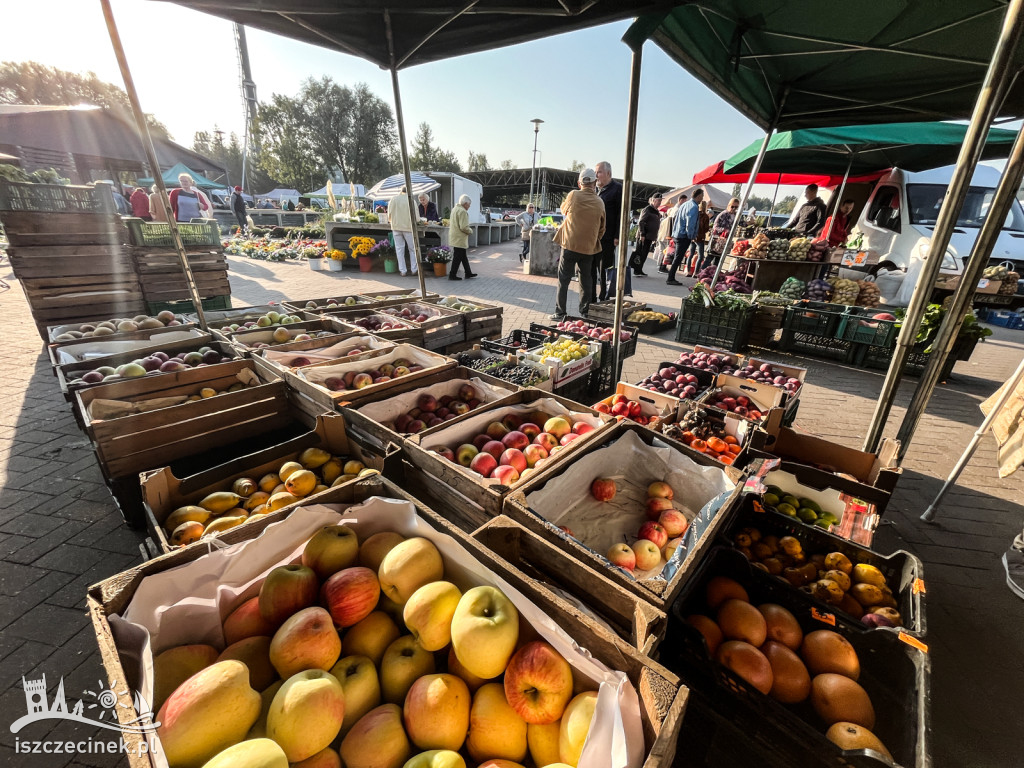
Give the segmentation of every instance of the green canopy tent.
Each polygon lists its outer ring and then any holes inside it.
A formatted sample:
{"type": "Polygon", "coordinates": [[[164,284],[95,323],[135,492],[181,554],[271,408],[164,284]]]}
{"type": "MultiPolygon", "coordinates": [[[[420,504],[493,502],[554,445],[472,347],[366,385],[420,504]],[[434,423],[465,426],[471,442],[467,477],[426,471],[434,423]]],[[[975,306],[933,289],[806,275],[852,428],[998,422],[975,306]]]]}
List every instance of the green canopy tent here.
{"type": "MultiPolygon", "coordinates": [[[[180,174],[185,173],[191,175],[195,182],[195,186],[204,189],[223,189],[226,185],[225,181],[218,182],[212,181],[201,174],[193,171],[182,163],[177,163],[169,169],[161,174],[164,184],[168,187],[176,187],[180,186],[178,178],[180,174]]],[[[154,178],[139,178],[137,180],[139,185],[149,187],[154,183],[154,178]]]]}

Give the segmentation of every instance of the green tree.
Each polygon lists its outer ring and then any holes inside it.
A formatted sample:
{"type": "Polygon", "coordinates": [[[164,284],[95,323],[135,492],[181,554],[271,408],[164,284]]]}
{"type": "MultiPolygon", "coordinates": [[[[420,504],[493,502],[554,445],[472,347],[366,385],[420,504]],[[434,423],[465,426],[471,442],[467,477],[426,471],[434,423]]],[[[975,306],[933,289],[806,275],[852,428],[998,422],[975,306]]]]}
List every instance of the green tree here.
{"type": "Polygon", "coordinates": [[[453,152],[443,150],[435,146],[433,132],[428,123],[422,122],[419,126],[412,143],[412,151],[410,157],[410,164],[414,170],[425,171],[438,171],[459,173],[463,170],[456,156],[453,152]]]}
{"type": "Polygon", "coordinates": [[[506,159],[501,162],[500,167],[501,170],[510,170],[514,169],[514,165],[510,159],[506,159]]]}
{"type": "MultiPolygon", "coordinates": [[[[34,61],[20,62],[0,62],[0,104],[71,105],[88,104],[116,110],[131,116],[131,107],[126,92],[116,85],[102,81],[92,72],[82,74],[49,67],[34,61]]],[[[157,137],[170,138],[165,126],[148,113],[145,117],[151,130],[157,137]]]]}
{"type": "Polygon", "coordinates": [[[795,208],[797,201],[797,197],[793,195],[790,195],[783,198],[776,204],[775,211],[776,213],[791,214],[795,208]]]}
{"type": "Polygon", "coordinates": [[[586,164],[575,159],[569,164],[568,170],[571,172],[578,173],[586,168],[586,164]]]}
{"type": "Polygon", "coordinates": [[[484,171],[491,170],[486,155],[482,153],[476,153],[471,150],[470,149],[467,164],[467,171],[484,171]]]}

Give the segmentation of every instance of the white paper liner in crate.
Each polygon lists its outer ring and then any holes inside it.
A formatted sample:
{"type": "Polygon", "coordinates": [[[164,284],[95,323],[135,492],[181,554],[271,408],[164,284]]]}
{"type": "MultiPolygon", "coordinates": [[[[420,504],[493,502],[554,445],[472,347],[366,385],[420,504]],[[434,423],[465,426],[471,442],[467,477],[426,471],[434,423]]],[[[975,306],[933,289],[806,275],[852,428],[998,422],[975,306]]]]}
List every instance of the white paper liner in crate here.
{"type": "MultiPolygon", "coordinates": [[[[566,416],[573,422],[582,421],[597,429],[603,422],[597,414],[572,411],[553,398],[541,398],[527,405],[510,405],[482,412],[432,434],[423,436],[421,447],[426,450],[444,446],[454,449],[464,443],[471,443],[474,437],[485,432],[488,424],[494,421],[499,421],[507,415],[512,414],[524,417],[528,414],[539,411],[554,416],[566,416]]],[[[452,466],[461,470],[483,484],[500,485],[499,481],[493,478],[487,478],[453,461],[452,466]]],[[[543,423],[536,426],[543,428],[543,423]]],[[[579,439],[587,436],[583,434],[579,439]]]]}
{"type": "MultiPolygon", "coordinates": [[[[303,357],[309,360],[312,364],[347,357],[350,350],[358,346],[368,347],[370,351],[388,350],[395,346],[393,342],[386,341],[375,336],[356,336],[318,348],[299,350],[277,350],[269,349],[263,350],[263,357],[267,360],[289,368],[293,360],[303,357]]],[[[367,353],[361,353],[360,359],[366,359],[367,353]]],[[[241,339],[242,343],[248,343],[250,339],[241,339]]],[[[251,341],[259,341],[259,339],[251,339],[251,341]]]]}
{"type": "Polygon", "coordinates": [[[558,532],[558,526],[569,527],[575,538],[601,557],[615,544],[623,542],[632,545],[642,524],[647,521],[645,510],[649,483],[665,480],[672,488],[674,493],[673,505],[684,513],[690,523],[672,559],[648,571],[635,571],[633,575],[637,580],[653,579],[670,580],[709,524],[713,521],[735,485],[718,466],[702,466],[656,437],[650,447],[631,430],[614,441],[574,461],[543,487],[526,495],[528,506],[541,516],[558,532]],[[616,496],[609,502],[598,502],[590,493],[590,485],[599,476],[616,480],[616,496]]]}
{"type": "MultiPolygon", "coordinates": [[[[575,681],[598,686],[599,696],[591,728],[579,765],[583,768],[631,768],[642,765],[645,749],[637,693],[624,673],[610,669],[577,644],[565,631],[521,593],[469,555],[457,541],[431,527],[416,514],[414,504],[401,500],[373,497],[358,505],[315,505],[296,509],[288,518],[267,527],[257,538],[215,550],[189,563],[144,578],[122,617],[109,616],[123,665],[135,661],[139,692],[148,702],[153,700],[153,649],[163,650],[182,644],[205,643],[224,648],[222,621],[240,602],[258,594],[259,585],[273,567],[297,561],[307,540],[323,526],[345,523],[363,540],[378,532],[393,531],[407,537],[420,536],[434,542],[445,562],[445,577],[464,591],[472,586],[489,585],[500,589],[541,637],[553,645],[573,667],[575,681]]],[[[161,768],[167,765],[162,749],[152,748],[153,763],[161,768]]]]}
{"type": "Polygon", "coordinates": [[[341,376],[350,371],[362,372],[371,367],[393,362],[398,359],[405,359],[414,364],[418,364],[427,369],[443,364],[449,360],[443,356],[431,353],[421,348],[406,344],[401,344],[382,354],[372,358],[372,364],[364,360],[359,360],[340,362],[336,364],[307,367],[300,369],[299,374],[304,378],[314,384],[322,386],[328,378],[341,376]]]}
{"type": "Polygon", "coordinates": [[[501,388],[474,377],[467,380],[459,379],[451,379],[426,386],[357,408],[361,414],[380,424],[392,425],[397,417],[416,407],[419,396],[428,392],[438,399],[446,395],[455,398],[463,385],[470,384],[476,392],[481,403],[488,403],[510,395],[514,390],[501,388]]]}
{"type": "Polygon", "coordinates": [[[61,365],[85,361],[101,357],[132,351],[136,349],[153,347],[158,345],[176,343],[205,335],[201,330],[195,328],[178,331],[155,331],[148,339],[106,340],[102,337],[84,340],[79,344],[71,344],[57,348],[57,363],[61,365]]]}

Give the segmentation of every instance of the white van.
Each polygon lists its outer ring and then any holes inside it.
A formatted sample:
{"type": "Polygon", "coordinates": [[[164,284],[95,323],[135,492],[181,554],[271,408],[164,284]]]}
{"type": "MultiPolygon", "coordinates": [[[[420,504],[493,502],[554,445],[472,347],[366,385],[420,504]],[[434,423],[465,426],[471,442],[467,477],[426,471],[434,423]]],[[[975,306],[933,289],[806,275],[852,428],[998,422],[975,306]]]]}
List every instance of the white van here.
{"type": "MultiPolygon", "coordinates": [[[[935,223],[954,171],[954,165],[916,173],[894,169],[878,181],[871,190],[854,229],[864,234],[863,246],[879,252],[881,262],[891,262],[896,268],[878,271],[877,280],[884,303],[905,307],[909,302],[928,251],[935,223]]],[[[946,274],[961,274],[992,201],[1001,173],[991,166],[979,165],[975,170],[965,202],[943,259],[941,273],[946,274]]],[[[1024,272],[1024,212],[1019,201],[1015,200],[990,258],[991,264],[1012,263],[1016,271],[1024,272]]]]}

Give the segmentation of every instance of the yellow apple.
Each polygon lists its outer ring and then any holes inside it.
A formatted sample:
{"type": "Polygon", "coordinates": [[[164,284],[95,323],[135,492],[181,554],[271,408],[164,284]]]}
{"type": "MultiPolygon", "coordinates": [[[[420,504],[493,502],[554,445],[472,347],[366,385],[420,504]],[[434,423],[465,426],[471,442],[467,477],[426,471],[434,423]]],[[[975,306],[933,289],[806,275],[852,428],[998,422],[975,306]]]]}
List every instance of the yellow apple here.
{"type": "Polygon", "coordinates": [[[504,759],[520,762],[527,756],[527,725],[511,707],[505,697],[504,689],[501,683],[490,683],[481,687],[474,696],[470,714],[470,720],[467,746],[470,757],[478,763],[489,758],[504,759]]]}
{"type": "Polygon", "coordinates": [[[546,724],[528,724],[527,737],[529,751],[535,765],[541,768],[560,762],[559,743],[560,721],[546,724]]]}
{"type": "Polygon", "coordinates": [[[479,764],[478,768],[524,768],[526,767],[514,761],[502,759],[489,759],[479,764]]]}
{"type": "Polygon", "coordinates": [[[421,749],[446,749],[457,751],[463,746],[468,730],[471,695],[464,681],[452,674],[433,674],[419,677],[410,688],[405,699],[403,714],[407,735],[414,745],[421,749]]]}
{"type": "Polygon", "coordinates": [[[481,586],[470,589],[462,596],[456,609],[451,628],[452,644],[460,663],[473,674],[484,679],[495,678],[503,673],[515,649],[518,638],[519,613],[509,599],[498,589],[488,586],[481,586]]]}
{"type": "Polygon", "coordinates": [[[302,564],[312,569],[316,574],[321,583],[337,572],[355,565],[359,550],[358,538],[352,529],[344,525],[332,525],[323,528],[311,537],[305,546],[302,555],[302,564]]]}
{"type": "Polygon", "coordinates": [[[411,635],[405,635],[395,640],[386,650],[380,666],[380,681],[383,700],[390,703],[399,704],[403,702],[408,691],[417,678],[435,672],[435,667],[433,654],[423,649],[411,635]]]}
{"type": "Polygon", "coordinates": [[[267,717],[267,736],[281,746],[291,764],[307,759],[330,745],[338,735],[345,713],[345,695],[342,686],[334,676],[320,669],[310,669],[298,673],[287,679],[274,697],[267,717]]]}
{"type": "Polygon", "coordinates": [[[387,531],[375,534],[363,541],[359,549],[358,557],[359,565],[378,571],[381,563],[389,551],[406,539],[398,533],[387,531]]]}
{"type": "Polygon", "coordinates": [[[444,565],[440,554],[431,541],[421,537],[416,537],[401,542],[386,554],[378,570],[378,575],[382,592],[395,602],[403,605],[416,590],[428,583],[442,579],[444,574],[444,565]]]}
{"type": "Polygon", "coordinates": [[[505,672],[504,683],[506,697],[512,707],[528,724],[552,724],[559,719],[572,696],[573,684],[572,670],[569,664],[553,646],[543,641],[533,641],[520,648],[512,657],[505,672]]]}
{"type": "Polygon", "coordinates": [[[342,741],[339,751],[346,768],[401,768],[409,757],[411,748],[401,722],[401,710],[396,704],[385,704],[372,710],[358,720],[342,741]]]}
{"type": "Polygon", "coordinates": [[[404,623],[423,648],[431,652],[440,650],[451,642],[451,622],[462,594],[455,585],[445,581],[436,581],[425,585],[416,590],[405,604],[403,614],[404,623]]]}
{"type": "Polygon", "coordinates": [[[402,634],[397,625],[387,614],[377,609],[347,630],[343,638],[344,652],[349,655],[369,657],[375,665],[379,664],[387,647],[402,634]]]}
{"type": "Polygon", "coordinates": [[[364,656],[352,655],[341,659],[330,671],[342,686],[345,696],[345,714],[340,733],[343,738],[355,722],[368,712],[381,704],[381,692],[376,668],[372,660],[364,656]]]}
{"type": "Polygon", "coordinates": [[[474,675],[460,663],[452,647],[449,647],[447,666],[448,672],[461,678],[467,685],[470,691],[474,693],[488,681],[475,675],[474,675]]]}
{"type": "Polygon", "coordinates": [[[465,761],[459,753],[449,750],[431,750],[421,753],[409,759],[402,768],[466,768],[465,761]]]}
{"type": "Polygon", "coordinates": [[[238,768],[242,766],[249,768],[290,768],[287,758],[281,747],[271,740],[263,738],[241,742],[219,753],[211,760],[203,765],[203,768],[238,768]]]}
{"type": "Polygon", "coordinates": [[[340,755],[331,747],[326,747],[325,749],[302,761],[291,764],[291,768],[342,768],[340,755]]]}
{"type": "Polygon", "coordinates": [[[594,714],[599,693],[595,691],[586,691],[575,696],[566,708],[561,720],[559,736],[559,753],[560,761],[574,767],[578,765],[589,731],[594,714]]]}

